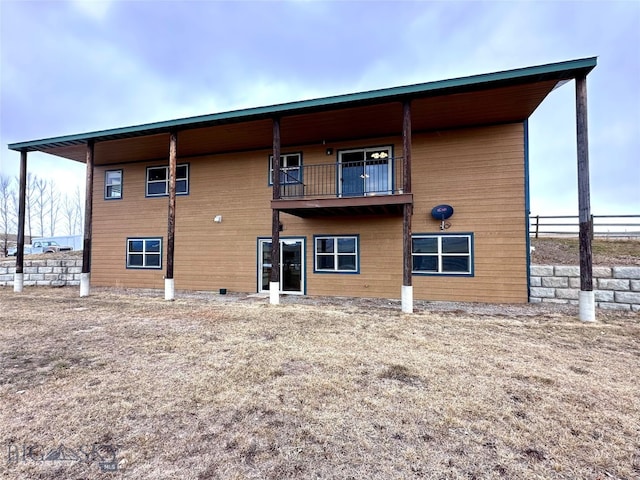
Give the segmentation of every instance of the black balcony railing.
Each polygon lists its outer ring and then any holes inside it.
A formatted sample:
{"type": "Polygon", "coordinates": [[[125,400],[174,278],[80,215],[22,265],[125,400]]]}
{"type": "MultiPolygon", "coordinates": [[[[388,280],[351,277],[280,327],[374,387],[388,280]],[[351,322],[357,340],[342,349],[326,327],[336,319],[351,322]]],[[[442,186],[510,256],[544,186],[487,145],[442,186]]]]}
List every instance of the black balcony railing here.
{"type": "Polygon", "coordinates": [[[403,181],[404,175],[402,158],[396,157],[382,160],[330,163],[332,164],[316,164],[281,168],[281,199],[308,198],[350,197],[399,194],[403,193],[403,181]]]}

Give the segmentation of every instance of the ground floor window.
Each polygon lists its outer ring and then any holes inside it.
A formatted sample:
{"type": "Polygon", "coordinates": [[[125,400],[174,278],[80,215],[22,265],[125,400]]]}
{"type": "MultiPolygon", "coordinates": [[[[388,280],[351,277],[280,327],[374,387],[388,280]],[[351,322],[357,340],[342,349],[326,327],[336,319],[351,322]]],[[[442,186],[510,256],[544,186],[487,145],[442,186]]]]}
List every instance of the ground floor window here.
{"type": "Polygon", "coordinates": [[[342,236],[314,236],[314,243],[315,258],[314,265],[314,272],[321,273],[358,273],[359,269],[358,261],[359,237],[356,235],[346,235],[342,236]]]}
{"type": "Polygon", "coordinates": [[[473,234],[417,234],[412,236],[412,269],[414,274],[441,275],[473,275],[473,234]]]}
{"type": "Polygon", "coordinates": [[[126,264],[127,268],[146,269],[162,269],[162,238],[127,238],[127,249],[126,264]]]}

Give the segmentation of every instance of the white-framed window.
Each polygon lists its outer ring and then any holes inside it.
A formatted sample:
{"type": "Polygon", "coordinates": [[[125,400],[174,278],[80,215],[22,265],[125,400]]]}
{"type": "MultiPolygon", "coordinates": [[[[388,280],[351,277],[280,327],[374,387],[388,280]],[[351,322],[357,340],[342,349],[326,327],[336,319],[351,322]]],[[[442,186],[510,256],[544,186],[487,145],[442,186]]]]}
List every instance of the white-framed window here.
{"type": "Polygon", "coordinates": [[[473,276],[473,234],[417,234],[412,236],[412,270],[414,274],[439,275],[452,275],[473,276]]]}
{"type": "Polygon", "coordinates": [[[122,197],[122,186],[123,170],[107,170],[105,174],[104,200],[121,199],[122,197]]]}
{"type": "MultiPolygon", "coordinates": [[[[169,179],[169,166],[160,166],[158,167],[148,167],[146,173],[146,196],[164,196],[168,195],[169,179]]],[[[176,195],[186,195],[189,191],[189,164],[181,164],[176,166],[176,195]]]]}
{"type": "MultiPolygon", "coordinates": [[[[280,174],[280,185],[293,184],[300,184],[302,181],[302,153],[292,153],[281,155],[280,160],[281,173],[280,174]]],[[[269,155],[269,185],[273,185],[273,155],[269,155]]]]}
{"type": "Polygon", "coordinates": [[[359,273],[359,235],[340,235],[338,236],[314,236],[314,272],[319,273],[359,273]]]}
{"type": "Polygon", "coordinates": [[[126,248],[126,267],[134,269],[162,269],[162,238],[158,237],[152,238],[128,238],[126,248]]]}

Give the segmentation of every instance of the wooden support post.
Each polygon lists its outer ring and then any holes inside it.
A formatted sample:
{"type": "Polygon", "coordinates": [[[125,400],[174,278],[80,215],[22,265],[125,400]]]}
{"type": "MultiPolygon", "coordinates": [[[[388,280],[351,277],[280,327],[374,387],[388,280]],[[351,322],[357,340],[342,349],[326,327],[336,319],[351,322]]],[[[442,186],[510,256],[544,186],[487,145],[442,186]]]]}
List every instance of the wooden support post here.
{"type": "Polygon", "coordinates": [[[24,248],[25,240],[24,235],[26,211],[26,192],[27,170],[27,151],[20,151],[20,167],[19,190],[18,223],[16,262],[16,268],[14,278],[14,292],[19,293],[23,291],[24,279],[24,248]]]}
{"type": "MultiPolygon", "coordinates": [[[[271,268],[269,289],[270,291],[270,304],[279,304],[280,278],[280,243],[279,239],[280,227],[280,212],[276,209],[272,209],[272,225],[271,268]]],[[[272,164],[273,168],[272,189],[272,198],[275,200],[280,199],[280,161],[281,151],[280,128],[280,122],[279,118],[273,118],[273,138],[272,143],[273,151],[272,153],[273,157],[272,164]]]]}
{"type": "Polygon", "coordinates": [[[403,179],[403,185],[404,193],[411,193],[411,186],[412,182],[411,175],[412,138],[411,109],[411,102],[407,100],[403,102],[403,150],[404,154],[403,161],[403,170],[404,174],[403,179]]]}
{"type": "Polygon", "coordinates": [[[86,154],[86,173],[85,196],[84,231],[83,246],[83,260],[81,273],[80,290],[80,296],[85,297],[89,295],[90,291],[91,256],[92,240],[92,215],[93,193],[94,157],[94,141],[90,139],[87,143],[86,154]]]}
{"type": "MultiPolygon", "coordinates": [[[[413,313],[413,307],[412,264],[412,204],[406,203],[403,208],[403,282],[401,295],[402,311],[405,313],[413,313]]],[[[404,193],[411,193],[411,153],[412,149],[411,104],[409,100],[403,101],[403,132],[403,189],[404,193]]]]}
{"type": "Polygon", "coordinates": [[[592,266],[592,229],[590,199],[588,138],[587,105],[587,97],[586,74],[581,74],[575,78],[576,88],[576,114],[577,148],[578,192],[579,216],[580,269],[579,317],[581,321],[590,322],[595,321],[595,302],[593,289],[592,266]]]}
{"type": "Polygon", "coordinates": [[[168,187],[168,210],[167,233],[167,252],[165,282],[165,300],[173,301],[175,297],[174,278],[174,255],[175,233],[176,197],[176,174],[177,152],[177,132],[173,131],[170,133],[169,156],[169,170],[168,174],[169,178],[168,187]]]}

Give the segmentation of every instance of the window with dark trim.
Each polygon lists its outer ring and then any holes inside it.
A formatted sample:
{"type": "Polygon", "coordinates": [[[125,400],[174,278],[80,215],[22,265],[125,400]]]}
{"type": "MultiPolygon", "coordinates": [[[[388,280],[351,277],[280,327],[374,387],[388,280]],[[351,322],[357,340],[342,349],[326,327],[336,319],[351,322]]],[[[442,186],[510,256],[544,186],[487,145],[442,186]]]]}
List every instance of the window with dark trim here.
{"type": "Polygon", "coordinates": [[[104,200],[122,199],[122,186],[123,170],[109,170],[105,171],[104,200]]]}
{"type": "MultiPolygon", "coordinates": [[[[293,184],[300,184],[302,181],[302,153],[293,153],[291,154],[287,154],[281,155],[280,166],[281,170],[280,177],[280,185],[293,184]]],[[[268,181],[269,185],[273,185],[273,155],[269,155],[269,177],[268,181]]]]}
{"type": "Polygon", "coordinates": [[[162,269],[162,238],[159,237],[155,238],[127,238],[126,268],[143,269],[162,269]]]}
{"type": "Polygon", "coordinates": [[[359,269],[359,237],[356,235],[342,235],[338,236],[314,236],[314,272],[321,273],[358,273],[359,269]]]}
{"type": "Polygon", "coordinates": [[[417,234],[412,236],[412,271],[416,274],[439,275],[460,275],[473,276],[473,234],[417,234]]]}
{"type": "MultiPolygon", "coordinates": [[[[169,177],[169,166],[161,166],[159,167],[148,167],[146,173],[146,196],[164,196],[168,195],[169,177]]],[[[189,188],[189,164],[181,164],[176,166],[176,195],[184,195],[188,194],[189,188]]]]}

